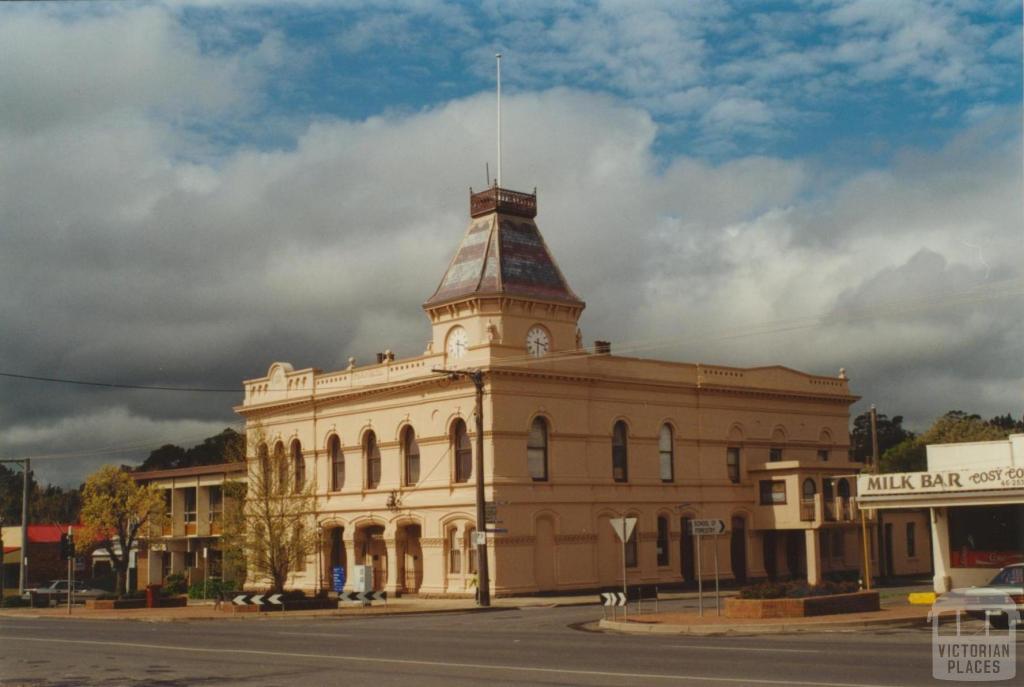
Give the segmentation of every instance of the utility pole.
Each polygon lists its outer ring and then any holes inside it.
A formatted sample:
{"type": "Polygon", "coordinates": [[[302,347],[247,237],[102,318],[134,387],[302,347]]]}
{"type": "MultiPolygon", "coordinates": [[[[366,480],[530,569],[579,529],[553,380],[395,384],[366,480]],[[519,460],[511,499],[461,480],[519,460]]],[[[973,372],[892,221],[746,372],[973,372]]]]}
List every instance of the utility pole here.
{"type": "MultiPolygon", "coordinates": [[[[21,536],[19,566],[19,596],[24,594],[27,584],[27,578],[28,518],[28,483],[30,472],[30,459],[22,459],[18,460],[11,459],[7,460],[0,460],[0,463],[18,463],[22,464],[23,480],[21,536]]],[[[0,547],[0,556],[2,556],[2,547],[0,547]]],[[[0,570],[4,567],[0,563],[0,570]]]]}
{"type": "Polygon", "coordinates": [[[436,368],[432,372],[447,374],[451,378],[465,377],[471,380],[475,386],[476,446],[474,462],[476,517],[478,580],[478,605],[482,607],[490,607],[489,570],[486,537],[487,526],[485,516],[485,500],[483,466],[483,434],[484,430],[483,409],[484,373],[480,370],[451,370],[436,368]]]}
{"type": "MultiPolygon", "coordinates": [[[[876,510],[877,516],[877,527],[878,533],[876,537],[877,551],[878,570],[880,578],[888,572],[889,564],[885,559],[885,554],[886,548],[884,538],[884,532],[883,515],[881,510],[876,510]]],[[[872,448],[872,474],[878,474],[880,471],[880,463],[879,448],[877,432],[877,411],[876,407],[873,403],[870,408],[870,420],[872,448]]]]}
{"type": "Polygon", "coordinates": [[[2,512],[0,512],[0,606],[2,606],[5,593],[5,586],[6,570],[4,558],[3,532],[4,520],[4,516],[2,512]]]}
{"type": "Polygon", "coordinates": [[[26,458],[23,462],[23,483],[22,506],[21,547],[19,586],[19,595],[23,595],[27,587],[28,543],[28,483],[30,471],[30,460],[26,458]]]}

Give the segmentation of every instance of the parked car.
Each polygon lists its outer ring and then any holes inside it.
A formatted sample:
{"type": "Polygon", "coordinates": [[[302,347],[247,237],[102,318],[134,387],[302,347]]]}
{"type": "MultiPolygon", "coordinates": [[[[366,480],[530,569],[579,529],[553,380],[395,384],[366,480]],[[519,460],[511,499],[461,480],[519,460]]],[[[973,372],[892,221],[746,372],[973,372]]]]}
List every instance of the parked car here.
{"type": "MultiPolygon", "coordinates": [[[[25,600],[31,600],[33,593],[38,598],[45,599],[48,606],[50,602],[57,600],[66,601],[68,590],[68,580],[51,580],[45,586],[27,589],[21,597],[25,600]]],[[[89,599],[95,599],[106,593],[104,590],[87,587],[84,583],[75,581],[72,596],[72,601],[77,602],[89,599]]]]}
{"type": "Polygon", "coordinates": [[[960,602],[970,616],[983,619],[988,616],[991,626],[1006,629],[1011,617],[1019,624],[1024,617],[1024,563],[1017,563],[1002,568],[987,585],[954,590],[939,598],[945,605],[960,602]]]}

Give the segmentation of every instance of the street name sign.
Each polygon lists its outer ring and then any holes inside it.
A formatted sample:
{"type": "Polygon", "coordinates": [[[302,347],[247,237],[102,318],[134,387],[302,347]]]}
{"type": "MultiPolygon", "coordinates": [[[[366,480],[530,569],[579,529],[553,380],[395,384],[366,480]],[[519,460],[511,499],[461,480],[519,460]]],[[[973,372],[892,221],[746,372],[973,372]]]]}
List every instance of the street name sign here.
{"type": "Polygon", "coordinates": [[[702,536],[711,535],[718,535],[725,532],[725,524],[723,520],[719,519],[693,519],[688,522],[689,534],[702,536]]]}

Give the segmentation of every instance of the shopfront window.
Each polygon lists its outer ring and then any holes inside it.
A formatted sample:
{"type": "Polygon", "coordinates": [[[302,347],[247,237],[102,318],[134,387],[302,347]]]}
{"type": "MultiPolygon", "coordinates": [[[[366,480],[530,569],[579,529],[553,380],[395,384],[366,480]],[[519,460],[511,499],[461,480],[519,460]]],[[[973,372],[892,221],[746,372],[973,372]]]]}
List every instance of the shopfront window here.
{"type": "Polygon", "coordinates": [[[1024,540],[1024,505],[1016,505],[949,507],[950,558],[952,567],[984,567],[999,568],[1011,563],[1024,561],[1024,552],[1021,544],[1024,540]]]}

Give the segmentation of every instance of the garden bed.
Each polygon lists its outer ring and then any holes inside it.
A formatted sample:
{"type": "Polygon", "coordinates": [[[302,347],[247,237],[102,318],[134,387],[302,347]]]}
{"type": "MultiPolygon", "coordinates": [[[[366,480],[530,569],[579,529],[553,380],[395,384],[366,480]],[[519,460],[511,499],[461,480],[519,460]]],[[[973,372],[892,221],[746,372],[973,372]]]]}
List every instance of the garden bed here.
{"type": "MultiPolygon", "coordinates": [[[[85,601],[85,607],[89,609],[106,610],[141,609],[146,607],[146,598],[126,598],[124,599],[90,599],[85,601]]],[[[163,597],[159,599],[158,607],[183,607],[187,605],[187,597],[183,596],[172,596],[168,597],[163,597]]]]}
{"type": "Polygon", "coordinates": [[[732,619],[784,618],[804,617],[877,611],[881,609],[878,591],[859,591],[850,593],[814,596],[799,598],[767,598],[761,599],[739,598],[729,598],[725,600],[724,615],[732,619]]]}

